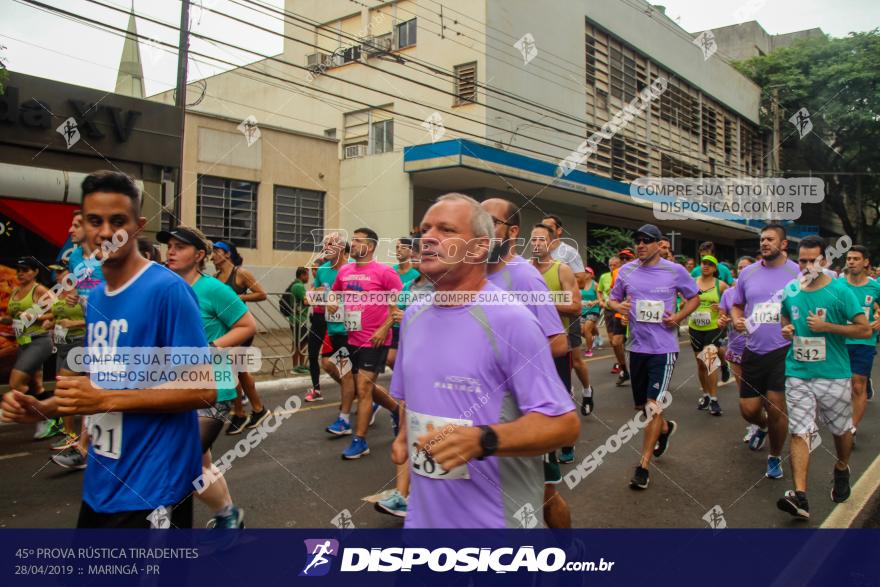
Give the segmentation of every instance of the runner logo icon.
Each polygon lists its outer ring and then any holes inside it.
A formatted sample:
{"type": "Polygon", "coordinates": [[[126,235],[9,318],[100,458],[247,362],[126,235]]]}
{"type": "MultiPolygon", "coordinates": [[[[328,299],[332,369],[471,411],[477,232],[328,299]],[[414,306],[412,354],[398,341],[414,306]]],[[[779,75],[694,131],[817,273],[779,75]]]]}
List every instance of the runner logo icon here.
{"type": "Polygon", "coordinates": [[[339,550],[339,544],[337,540],[331,539],[306,539],[304,542],[306,547],[307,559],[304,567],[299,576],[323,576],[329,573],[332,561],[338,554],[339,550]]]}

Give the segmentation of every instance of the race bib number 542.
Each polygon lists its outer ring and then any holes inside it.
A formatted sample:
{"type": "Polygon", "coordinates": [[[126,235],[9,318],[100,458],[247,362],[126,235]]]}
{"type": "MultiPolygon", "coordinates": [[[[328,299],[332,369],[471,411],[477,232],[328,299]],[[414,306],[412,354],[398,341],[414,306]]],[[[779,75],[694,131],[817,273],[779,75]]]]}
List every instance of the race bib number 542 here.
{"type": "Polygon", "coordinates": [[[413,472],[422,476],[437,479],[469,479],[468,469],[466,464],[454,468],[448,471],[444,469],[430,457],[430,451],[418,450],[418,438],[430,432],[440,432],[448,425],[461,426],[472,426],[473,422],[470,420],[449,418],[422,414],[408,409],[406,412],[407,416],[408,436],[410,448],[410,460],[413,472]]]}

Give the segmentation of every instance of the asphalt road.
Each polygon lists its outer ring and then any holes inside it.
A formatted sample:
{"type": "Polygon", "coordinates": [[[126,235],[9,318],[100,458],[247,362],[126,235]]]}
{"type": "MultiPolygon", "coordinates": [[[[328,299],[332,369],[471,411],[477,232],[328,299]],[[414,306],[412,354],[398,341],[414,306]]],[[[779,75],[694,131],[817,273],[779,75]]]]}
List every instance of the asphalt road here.
{"type": "MultiPolygon", "coordinates": [[[[767,449],[754,453],[741,441],[746,427],[738,412],[734,382],[721,388],[719,396],[725,414],[717,418],[695,409],[699,391],[693,355],[685,344],[672,380],[673,402],[666,413],[680,425],[667,454],[653,465],[650,489],[638,493],[627,487],[641,447],[641,434],[604,459],[602,465],[572,491],[560,484],[576,527],[706,527],[705,514],[718,507],[728,527],[802,527],[806,525],[777,510],[774,502],[791,486],[790,468],[785,464],[785,479],[773,481],[764,477],[767,449]]],[[[342,461],[339,455],[349,440],[332,438],[322,430],[336,417],[338,387],[325,387],[326,401],[306,405],[245,457],[236,459],[226,476],[236,503],[245,509],[248,527],[331,527],[340,512],[347,511],[356,527],[397,527],[401,520],[377,513],[364,498],[394,487],[394,468],[388,457],[391,440],[390,417],[382,410],[368,436],[371,454],[357,461],[342,461]]],[[[81,499],[82,472],[64,471],[49,461],[48,441],[32,441],[33,428],[5,424],[0,427],[0,527],[73,527],[81,499]]],[[[617,388],[609,371],[613,359],[607,349],[588,360],[596,396],[596,414],[582,418],[582,430],[575,461],[580,461],[633,417],[630,387],[617,388]]],[[[836,505],[829,500],[834,445],[829,432],[822,430],[822,444],[812,453],[809,494],[812,513],[808,526],[819,526],[836,505]]],[[[853,485],[880,452],[880,400],[870,403],[851,462],[853,485]]],[[[268,393],[263,400],[272,408],[283,404],[292,391],[268,393]]],[[[214,448],[215,459],[242,437],[221,436],[214,448]]],[[[202,525],[210,518],[206,507],[196,502],[196,525],[202,525]]]]}

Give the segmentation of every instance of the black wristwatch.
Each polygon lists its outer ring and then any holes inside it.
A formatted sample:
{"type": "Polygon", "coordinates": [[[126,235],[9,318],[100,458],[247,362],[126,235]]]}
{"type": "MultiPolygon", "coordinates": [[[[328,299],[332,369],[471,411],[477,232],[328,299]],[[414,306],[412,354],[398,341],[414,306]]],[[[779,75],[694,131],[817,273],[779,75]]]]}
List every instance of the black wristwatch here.
{"type": "Polygon", "coordinates": [[[487,425],[478,426],[481,431],[480,442],[480,446],[482,450],[482,454],[476,459],[481,460],[489,456],[490,456],[496,452],[498,448],[498,439],[497,435],[491,427],[487,425]]]}

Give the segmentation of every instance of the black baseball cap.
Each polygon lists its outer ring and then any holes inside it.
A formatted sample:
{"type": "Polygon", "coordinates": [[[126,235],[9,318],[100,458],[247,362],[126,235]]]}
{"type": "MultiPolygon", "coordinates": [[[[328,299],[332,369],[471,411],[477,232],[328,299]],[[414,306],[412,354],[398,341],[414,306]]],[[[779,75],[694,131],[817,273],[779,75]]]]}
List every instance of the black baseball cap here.
{"type": "Polygon", "coordinates": [[[41,263],[33,256],[24,256],[19,258],[16,263],[17,267],[32,269],[38,269],[41,267],[41,263]]]}
{"type": "Polygon", "coordinates": [[[208,245],[203,239],[193,232],[185,228],[178,227],[168,231],[161,231],[157,233],[156,238],[161,243],[166,244],[173,238],[193,246],[200,250],[208,252],[208,245]]]}
{"type": "Polygon", "coordinates": [[[635,234],[637,236],[641,234],[649,237],[657,241],[661,240],[665,238],[663,234],[658,227],[652,224],[645,224],[638,229],[635,234]]]}

